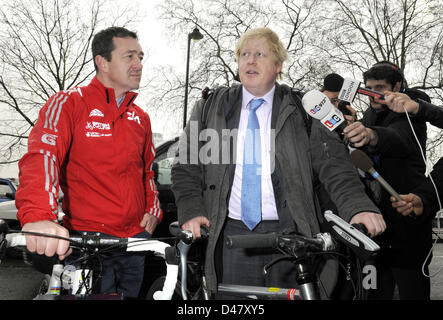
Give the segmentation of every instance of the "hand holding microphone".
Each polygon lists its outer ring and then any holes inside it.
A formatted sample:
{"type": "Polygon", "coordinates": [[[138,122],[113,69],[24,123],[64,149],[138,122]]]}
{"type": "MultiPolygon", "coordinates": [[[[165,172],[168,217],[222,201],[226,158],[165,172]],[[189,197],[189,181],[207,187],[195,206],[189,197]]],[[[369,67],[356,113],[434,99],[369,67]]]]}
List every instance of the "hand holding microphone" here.
{"type": "MultiPolygon", "coordinates": [[[[315,119],[318,119],[326,127],[331,131],[336,130],[339,134],[344,131],[345,135],[350,137],[350,142],[354,142],[358,140],[357,146],[364,145],[369,142],[377,139],[374,131],[364,126],[360,122],[356,122],[347,127],[344,128],[344,118],[342,113],[331,104],[327,96],[317,90],[311,90],[305,94],[302,100],[303,107],[308,114],[315,119]],[[372,136],[373,133],[375,137],[372,136]]],[[[399,201],[403,201],[396,191],[374,170],[372,160],[362,151],[357,149],[351,153],[351,160],[356,167],[370,174],[393,196],[399,201]]]]}
{"type": "Polygon", "coordinates": [[[406,195],[400,195],[402,201],[398,201],[393,197],[391,197],[392,206],[400,213],[404,216],[409,216],[415,214],[416,216],[420,216],[423,212],[424,206],[421,198],[415,194],[411,193],[410,193],[406,195]]]}
{"type": "Polygon", "coordinates": [[[385,98],[384,94],[382,93],[365,88],[361,88],[361,83],[357,80],[346,78],[345,78],[341,89],[338,98],[341,100],[346,101],[351,103],[354,100],[357,93],[372,97],[380,100],[384,100],[385,98]]]}
{"type": "Polygon", "coordinates": [[[388,184],[373,167],[373,161],[362,151],[357,149],[352,151],[350,155],[352,163],[358,168],[363,171],[370,174],[373,178],[377,180],[386,191],[398,201],[403,201],[399,194],[388,184]]]}
{"type": "Polygon", "coordinates": [[[413,100],[407,95],[403,93],[386,91],[385,93],[386,95],[385,101],[383,103],[387,105],[392,111],[401,113],[406,112],[413,114],[417,113],[419,109],[419,103],[413,100]]]}
{"type": "Polygon", "coordinates": [[[360,123],[362,122],[355,122],[346,127],[345,117],[341,111],[334,107],[327,96],[318,90],[312,90],[303,95],[302,103],[305,110],[311,117],[318,120],[327,128],[331,131],[336,131],[340,136],[344,136],[344,141],[346,145],[349,141],[355,147],[361,147],[367,144],[374,145],[378,142],[378,138],[375,132],[371,129],[367,128],[360,123]]]}
{"type": "Polygon", "coordinates": [[[394,208],[404,216],[415,218],[422,213],[422,204],[418,203],[418,200],[421,202],[421,199],[417,197],[419,199],[414,199],[410,198],[409,195],[405,196],[401,196],[389,185],[387,181],[383,179],[381,175],[373,168],[373,163],[371,159],[361,150],[355,149],[350,153],[351,160],[354,165],[361,170],[370,174],[373,178],[377,180],[380,184],[391,196],[391,202],[395,203],[394,208]]]}
{"type": "Polygon", "coordinates": [[[344,129],[343,133],[345,137],[353,146],[357,148],[365,146],[365,145],[376,146],[378,142],[378,136],[376,132],[370,128],[365,127],[361,122],[357,121],[348,126],[344,129]]]}

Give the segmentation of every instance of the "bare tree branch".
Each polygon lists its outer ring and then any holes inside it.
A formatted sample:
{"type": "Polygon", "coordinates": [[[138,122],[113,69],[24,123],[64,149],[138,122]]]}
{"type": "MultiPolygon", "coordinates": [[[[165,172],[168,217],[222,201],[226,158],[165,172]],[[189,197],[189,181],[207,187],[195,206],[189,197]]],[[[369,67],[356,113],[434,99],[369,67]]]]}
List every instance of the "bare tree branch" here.
{"type": "Polygon", "coordinates": [[[57,92],[68,89],[75,86],[84,85],[91,79],[95,72],[92,62],[92,55],[90,50],[92,38],[99,28],[104,28],[119,22],[123,26],[131,23],[135,16],[134,12],[136,8],[130,9],[119,6],[119,12],[112,14],[104,8],[103,0],[83,1],[55,0],[51,1],[41,0],[18,0],[13,2],[3,4],[0,8],[0,24],[3,32],[0,37],[0,111],[4,116],[0,118],[0,161],[9,164],[12,158],[18,158],[24,153],[27,143],[27,137],[34,123],[40,109],[49,98],[57,92]],[[6,118],[15,118],[13,122],[6,118]]]}

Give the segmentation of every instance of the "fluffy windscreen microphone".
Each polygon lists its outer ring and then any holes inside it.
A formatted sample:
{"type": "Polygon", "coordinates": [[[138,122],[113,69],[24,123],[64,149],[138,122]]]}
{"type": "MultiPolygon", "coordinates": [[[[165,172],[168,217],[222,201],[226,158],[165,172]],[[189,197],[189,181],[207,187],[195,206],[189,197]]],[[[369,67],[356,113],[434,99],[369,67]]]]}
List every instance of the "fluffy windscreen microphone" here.
{"type": "Polygon", "coordinates": [[[358,168],[365,172],[367,172],[373,167],[373,163],[371,159],[363,152],[357,149],[353,151],[352,151],[350,155],[352,163],[358,168]]]}
{"type": "Polygon", "coordinates": [[[382,187],[391,195],[395,197],[399,201],[403,201],[399,195],[383,178],[373,167],[373,162],[363,151],[356,149],[351,152],[350,157],[353,164],[358,168],[368,173],[381,184],[382,187]]]}
{"type": "Polygon", "coordinates": [[[331,73],[324,78],[323,87],[326,90],[332,92],[339,92],[343,86],[344,78],[340,76],[341,75],[335,73],[331,73]]]}

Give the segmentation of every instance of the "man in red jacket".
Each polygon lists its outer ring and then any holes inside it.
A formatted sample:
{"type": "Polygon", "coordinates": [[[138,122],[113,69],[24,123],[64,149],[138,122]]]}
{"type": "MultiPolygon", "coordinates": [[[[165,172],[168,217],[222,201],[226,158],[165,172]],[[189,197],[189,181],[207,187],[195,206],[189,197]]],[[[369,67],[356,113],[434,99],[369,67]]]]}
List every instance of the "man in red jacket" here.
{"type": "MultiPolygon", "coordinates": [[[[57,93],[50,98],[40,112],[39,117],[28,139],[28,151],[19,162],[20,184],[16,196],[17,215],[25,231],[43,232],[65,237],[70,235],[68,230],[95,232],[121,237],[149,237],[162,217],[157,191],[153,177],[152,165],[155,153],[149,116],[133,102],[137,95],[130,90],[138,89],[142,74],[143,52],[135,33],[123,28],[111,27],[100,32],[93,38],[92,49],[96,75],[88,86],[74,88],[57,93]],[[65,214],[62,226],[57,223],[57,204],[59,185],[64,193],[62,208],[65,214]]],[[[121,292],[124,297],[137,297],[143,278],[144,256],[115,256],[105,260],[100,292],[121,292]]],[[[27,247],[29,251],[50,256],[57,254],[62,260],[71,253],[68,242],[46,237],[27,236],[27,247]]]]}

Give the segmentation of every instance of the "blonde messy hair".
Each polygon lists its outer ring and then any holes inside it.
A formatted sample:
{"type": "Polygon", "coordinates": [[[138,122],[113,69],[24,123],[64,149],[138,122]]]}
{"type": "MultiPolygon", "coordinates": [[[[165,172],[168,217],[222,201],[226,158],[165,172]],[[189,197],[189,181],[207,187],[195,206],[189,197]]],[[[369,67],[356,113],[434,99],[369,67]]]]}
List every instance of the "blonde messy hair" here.
{"type": "Polygon", "coordinates": [[[284,47],[277,34],[269,28],[264,27],[262,28],[258,28],[250,29],[241,36],[236,45],[235,49],[235,53],[238,61],[240,56],[241,51],[246,42],[252,39],[265,38],[265,39],[274,55],[276,65],[282,64],[288,58],[288,54],[286,48],[284,47]]]}

